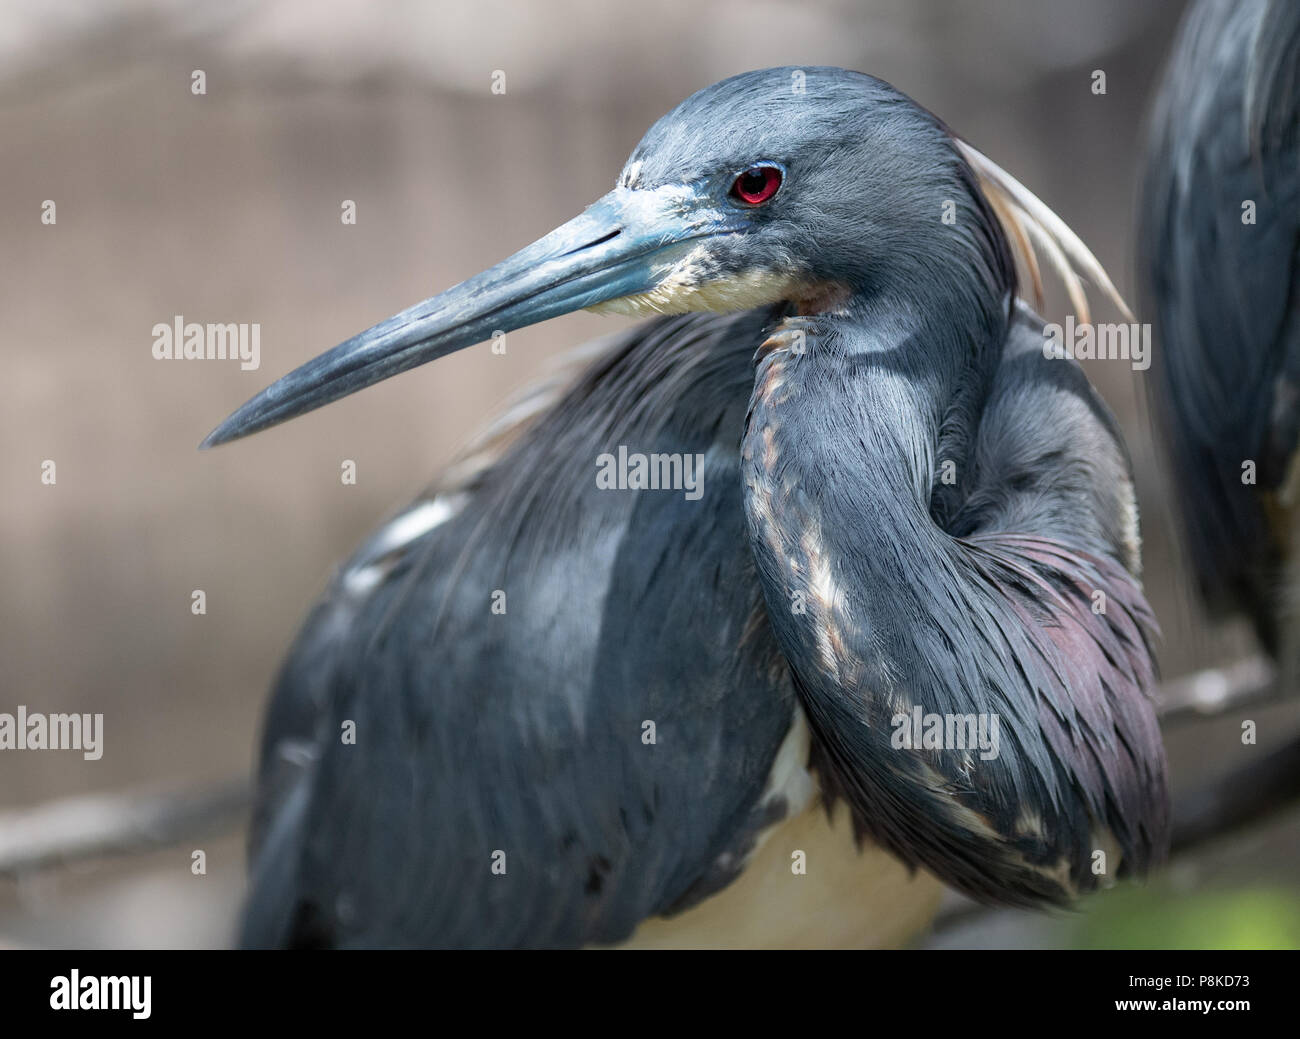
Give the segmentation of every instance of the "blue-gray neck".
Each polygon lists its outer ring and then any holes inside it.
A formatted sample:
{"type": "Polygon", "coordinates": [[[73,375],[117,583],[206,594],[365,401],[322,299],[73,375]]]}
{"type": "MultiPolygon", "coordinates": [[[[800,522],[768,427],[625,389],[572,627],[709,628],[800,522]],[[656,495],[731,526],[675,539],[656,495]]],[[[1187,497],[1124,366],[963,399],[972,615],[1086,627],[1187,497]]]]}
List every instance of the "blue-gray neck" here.
{"type": "Polygon", "coordinates": [[[1098,839],[1092,821],[1105,816],[1105,783],[1079,794],[1068,732],[1074,695],[1092,703],[1112,686],[1126,696],[1143,684],[1144,648],[1128,613],[1116,607],[1111,618],[1090,615],[1088,592],[1103,585],[1140,601],[1140,593],[1114,561],[1076,558],[1052,543],[1002,530],[974,540],[949,535],[944,524],[969,493],[968,462],[1009,325],[1005,301],[962,309],[951,299],[932,307],[881,298],[855,300],[843,313],[790,318],[762,347],[742,449],[742,474],[749,533],[772,625],[796,680],[818,744],[823,786],[848,800],[857,824],[909,861],[923,863],[970,895],[1011,902],[1063,901],[1096,883],[1087,866],[1098,839]],[[899,749],[896,719],[918,712],[926,716],[981,719],[1002,733],[994,761],[974,751],[899,749]],[[1066,683],[1069,647],[1085,647],[1115,673],[1096,671],[1071,692],[1066,683]],[[1061,632],[1066,650],[1046,629],[1061,632]],[[1133,645],[1138,664],[1124,656],[1133,645]]]}

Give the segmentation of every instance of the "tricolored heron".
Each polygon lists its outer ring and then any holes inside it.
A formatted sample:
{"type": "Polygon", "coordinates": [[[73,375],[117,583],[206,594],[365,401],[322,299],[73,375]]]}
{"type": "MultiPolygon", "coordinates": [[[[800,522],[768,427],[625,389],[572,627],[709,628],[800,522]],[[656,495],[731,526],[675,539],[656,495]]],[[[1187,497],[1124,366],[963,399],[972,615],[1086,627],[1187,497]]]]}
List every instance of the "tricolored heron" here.
{"type": "Polygon", "coordinates": [[[1206,602],[1217,615],[1240,610],[1249,614],[1264,646],[1280,660],[1286,685],[1300,685],[1300,5],[1288,0],[1211,0],[1192,6],[1180,30],[1156,107],[1140,214],[1141,267],[1157,340],[1155,398],[1173,464],[1173,481],[1191,561],[1206,602]]]}
{"type": "Polygon", "coordinates": [[[662,316],[604,342],[570,384],[537,392],[490,431],[461,466],[362,545],[310,616],[282,671],[267,720],[244,942],[251,945],[573,945],[622,943],[649,917],[682,914],[639,931],[638,940],[717,945],[897,941],[931,909],[935,887],[923,872],[913,881],[877,847],[983,901],[1028,905],[1064,901],[1117,875],[1142,872],[1162,855],[1167,815],[1163,750],[1151,703],[1150,615],[1140,590],[1136,512],[1128,463],[1115,423],[1074,362],[1045,357],[1042,323],[1017,297],[1013,242],[1032,234],[1077,288],[1076,266],[1110,289],[1091,255],[1041,203],[904,95],[868,75],[821,67],[748,72],[696,93],[648,130],[610,192],[578,217],[491,269],[374,327],[290,373],[231,415],[205,444],[240,438],[489,337],[580,308],[662,316]],[[618,452],[699,462],[697,491],[611,489],[597,471],[618,452]],[[975,722],[1000,745],[975,745],[975,722]],[[899,739],[915,716],[925,732],[899,739]]]}

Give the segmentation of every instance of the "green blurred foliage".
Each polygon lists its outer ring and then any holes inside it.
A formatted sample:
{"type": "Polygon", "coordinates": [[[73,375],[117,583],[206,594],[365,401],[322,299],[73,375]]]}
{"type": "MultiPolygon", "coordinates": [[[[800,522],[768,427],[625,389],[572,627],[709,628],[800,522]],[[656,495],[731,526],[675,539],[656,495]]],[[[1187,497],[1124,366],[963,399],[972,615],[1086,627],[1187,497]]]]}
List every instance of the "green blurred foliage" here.
{"type": "Polygon", "coordinates": [[[1144,889],[1127,886],[1095,898],[1089,913],[1080,920],[1075,944],[1082,949],[1300,949],[1300,895],[1283,889],[1267,888],[1188,892],[1150,887],[1144,889]]]}

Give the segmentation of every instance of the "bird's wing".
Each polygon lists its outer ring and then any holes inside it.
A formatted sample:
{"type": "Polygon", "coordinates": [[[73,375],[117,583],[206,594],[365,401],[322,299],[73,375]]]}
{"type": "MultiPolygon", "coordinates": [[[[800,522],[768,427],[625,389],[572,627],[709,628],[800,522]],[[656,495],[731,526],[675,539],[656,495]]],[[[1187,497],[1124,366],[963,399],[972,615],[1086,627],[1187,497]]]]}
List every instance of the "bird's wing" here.
{"type": "MultiPolygon", "coordinates": [[[[1140,872],[1162,856],[1167,825],[1164,757],[1152,703],[1151,614],[1125,562],[1136,558],[1136,518],[1128,465],[1112,421],[1073,362],[1044,358],[1041,324],[1019,313],[973,440],[960,448],[963,507],[937,523],[934,508],[943,480],[941,445],[900,446],[891,433],[911,415],[882,415],[884,407],[906,408],[890,351],[872,352],[862,364],[829,374],[773,352],[760,366],[742,454],[751,537],[774,631],[795,675],[798,695],[812,725],[823,784],[849,801],[861,828],[903,857],[980,900],[1028,905],[1065,899],[1119,873],[1140,872]],[[822,406],[813,418],[796,403],[807,399],[822,406]]],[[[836,345],[809,341],[805,353],[835,353],[836,345]]]]}
{"type": "Polygon", "coordinates": [[[645,917],[682,907],[733,879],[760,830],[790,808],[768,777],[794,715],[789,677],[767,630],[743,530],[736,439],[752,379],[752,352],[770,315],[759,312],[730,317],[690,316],[655,321],[615,339],[560,398],[538,408],[524,431],[497,430],[502,454],[469,464],[462,484],[448,483],[383,528],[341,572],[312,614],[281,674],[265,733],[251,895],[243,934],[246,944],[506,946],[620,941],[645,917]],[[621,447],[630,455],[672,454],[692,466],[686,486],[657,490],[606,489],[598,484],[599,454],[618,459],[621,447]]]}
{"type": "Polygon", "coordinates": [[[1193,561],[1209,601],[1216,607],[1243,606],[1252,611],[1265,642],[1277,647],[1275,584],[1286,534],[1300,507],[1300,7],[1290,0],[1198,3],[1182,27],[1156,112],[1141,209],[1141,250],[1148,311],[1156,326],[1155,390],[1175,466],[1173,475],[1193,561]]]}

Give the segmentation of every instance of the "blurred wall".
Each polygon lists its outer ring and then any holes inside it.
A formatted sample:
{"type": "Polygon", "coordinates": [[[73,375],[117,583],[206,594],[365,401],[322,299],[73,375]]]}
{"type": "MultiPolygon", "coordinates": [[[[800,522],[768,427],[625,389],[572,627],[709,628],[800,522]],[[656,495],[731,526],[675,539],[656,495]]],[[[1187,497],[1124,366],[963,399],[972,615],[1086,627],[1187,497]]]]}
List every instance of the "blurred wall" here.
{"type": "MultiPolygon", "coordinates": [[[[299,621],[332,568],[382,516],[419,490],[469,433],[562,349],[614,327],[612,319],[577,315],[512,335],[504,358],[480,346],[250,440],[201,455],[195,445],[229,411],[282,373],[364,327],[483,268],[576,213],[606,189],[647,125],[693,90],[737,71],[774,64],[836,64],[872,72],[908,92],[1030,186],[1083,236],[1126,291],[1131,291],[1133,204],[1143,113],[1181,5],[1155,2],[778,2],[774,0],[674,0],[643,6],[573,0],[472,2],[87,3],[0,2],[0,340],[5,370],[0,386],[0,545],[0,707],[105,713],[105,756],[93,763],[69,754],[0,754],[0,809],[96,790],[197,785],[249,769],[267,687],[299,621]],[[261,323],[261,367],[154,360],[152,326],[178,315],[189,321],[261,323]],[[342,460],[356,460],[357,485],[340,483],[342,460]],[[207,615],[191,614],[192,590],[206,592],[207,615]],[[1107,72],[1107,94],[1092,93],[1091,70],[1107,72]],[[340,222],[342,201],[356,201],[356,226],[340,222]],[[57,484],[41,484],[43,460],[56,461],[57,484]],[[57,203],[57,224],[40,222],[45,199],[57,203]],[[193,70],[206,73],[206,95],[191,93],[193,70]],[[506,73],[506,93],[491,93],[494,71],[506,73]]],[[[212,858],[202,895],[189,885],[188,850],[0,887],[0,931],[23,941],[222,941],[223,914],[242,883],[240,842],[228,838],[212,858]],[[70,922],[72,892],[94,904],[96,885],[116,885],[132,907],[164,888],[176,907],[194,906],[191,921],[158,921],[146,911],[103,913],[99,924],[70,922]]],[[[1088,368],[1131,439],[1144,512],[1148,587],[1164,628],[1163,670],[1170,676],[1250,649],[1240,627],[1208,631],[1192,606],[1174,552],[1139,377],[1117,361],[1088,368]]]]}

